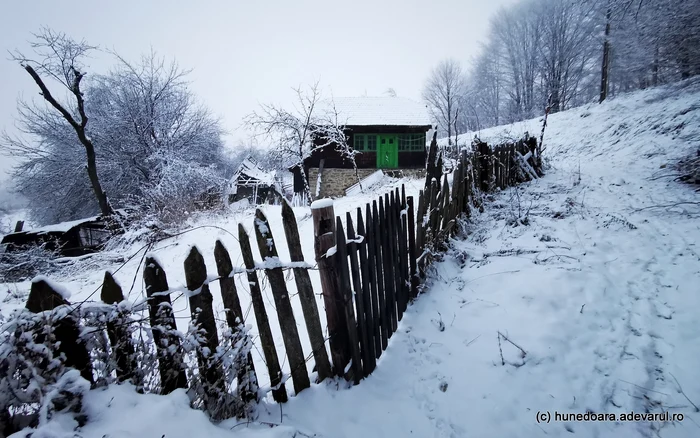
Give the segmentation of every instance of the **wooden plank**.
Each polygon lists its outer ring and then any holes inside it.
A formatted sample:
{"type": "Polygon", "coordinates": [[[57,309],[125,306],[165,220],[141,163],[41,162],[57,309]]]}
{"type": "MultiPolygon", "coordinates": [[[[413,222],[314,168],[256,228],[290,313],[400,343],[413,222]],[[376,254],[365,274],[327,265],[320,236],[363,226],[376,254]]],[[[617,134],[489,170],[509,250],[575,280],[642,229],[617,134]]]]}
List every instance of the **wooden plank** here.
{"type": "MultiPolygon", "coordinates": [[[[324,339],[317,305],[310,277],[307,268],[294,268],[293,272],[308,334],[316,366],[319,382],[333,375],[324,339]]],[[[282,215],[284,231],[292,262],[304,262],[304,258],[296,218],[292,209],[288,202],[282,201],[282,215]]]]}
{"type": "Polygon", "coordinates": [[[405,232],[405,227],[402,222],[402,214],[403,206],[397,191],[397,195],[394,200],[393,207],[393,218],[396,237],[394,241],[395,257],[397,264],[395,265],[396,273],[397,297],[397,320],[401,320],[404,312],[407,306],[408,299],[407,276],[407,255],[404,248],[407,244],[405,232]]]}
{"type": "MultiPolygon", "coordinates": [[[[438,227],[439,221],[439,182],[435,179],[431,184],[428,212],[429,216],[429,222],[428,229],[426,232],[426,248],[430,251],[435,251],[437,244],[437,236],[439,231],[438,227]]],[[[425,260],[427,262],[431,256],[425,260]]]]}
{"type": "MultiPolygon", "coordinates": [[[[240,331],[244,322],[244,318],[233,276],[233,267],[229,253],[226,249],[221,241],[216,240],[214,252],[222,299],[224,305],[226,321],[233,334],[240,331]]],[[[247,406],[251,403],[259,401],[258,392],[258,381],[253,362],[252,354],[249,351],[246,357],[239,366],[237,388],[238,394],[242,402],[243,406],[247,406]]],[[[236,413],[239,418],[244,417],[246,408],[242,407],[236,413]]]]}
{"type": "Polygon", "coordinates": [[[362,362],[359,342],[352,297],[353,293],[350,278],[348,262],[347,243],[341,219],[337,216],[336,221],[336,233],[337,251],[335,257],[342,300],[341,304],[345,317],[351,353],[351,363],[346,378],[353,380],[355,384],[359,383],[363,376],[362,362]]]}
{"type": "Polygon", "coordinates": [[[148,302],[151,329],[156,346],[161,380],[161,394],[167,394],[179,388],[187,388],[188,384],[184,368],[183,354],[179,337],[175,334],[176,324],[172,307],[166,273],[154,258],[147,257],[145,261],[144,274],[144,280],[148,302]]]}
{"type": "MultiPolygon", "coordinates": [[[[271,269],[265,269],[265,273],[268,279],[272,291],[287,356],[289,360],[291,374],[295,391],[297,394],[310,386],[310,381],[306,366],[305,358],[299,336],[296,322],[290,300],[282,267],[276,267],[271,269]]],[[[263,261],[267,262],[278,263],[279,259],[276,244],[268,221],[262,210],[256,209],[255,220],[255,231],[258,247],[263,261]]]]}
{"type": "Polygon", "coordinates": [[[370,282],[372,289],[372,295],[373,315],[375,327],[375,358],[378,359],[381,355],[382,351],[386,348],[387,342],[386,333],[383,328],[384,298],[382,264],[382,258],[380,249],[381,241],[379,231],[379,219],[377,201],[373,200],[371,209],[368,203],[366,208],[368,224],[367,223],[368,238],[368,261],[370,278],[370,282]]]}
{"type": "Polygon", "coordinates": [[[365,300],[360,273],[358,244],[355,240],[359,239],[355,233],[351,212],[346,212],[347,235],[348,243],[347,248],[351,274],[352,290],[355,302],[356,318],[362,363],[363,376],[369,375],[370,364],[369,343],[367,330],[366,311],[365,307],[369,304],[365,300]]]}
{"type": "Polygon", "coordinates": [[[192,322],[197,329],[197,334],[203,338],[203,342],[196,349],[196,354],[199,365],[201,383],[204,390],[204,404],[205,408],[216,405],[221,396],[226,393],[225,382],[223,378],[223,371],[219,361],[215,360],[214,356],[219,346],[219,342],[215,318],[213,311],[213,298],[207,283],[207,275],[205,263],[203,257],[196,247],[192,246],[189,253],[184,262],[186,286],[189,291],[189,302],[192,322]]]}
{"type": "MultiPolygon", "coordinates": [[[[101,300],[106,304],[114,306],[114,312],[108,317],[107,324],[107,332],[115,359],[116,366],[117,382],[123,382],[129,380],[133,380],[135,376],[134,372],[137,367],[134,355],[135,351],[128,327],[130,322],[128,315],[120,309],[119,304],[125,300],[120,286],[115,280],[110,272],[105,273],[101,291],[101,300]]],[[[133,382],[137,387],[140,386],[138,382],[133,382]]]]}
{"type": "Polygon", "coordinates": [[[270,377],[270,383],[274,400],[279,403],[287,402],[288,398],[285,386],[282,380],[282,374],[277,353],[269,324],[269,322],[263,299],[259,281],[255,269],[255,264],[248,234],[242,224],[239,224],[238,231],[238,238],[241,249],[242,256],[247,272],[247,276],[252,304],[258,328],[258,332],[263,353],[270,377]]]}
{"type": "Polygon", "coordinates": [[[341,304],[343,300],[339,287],[337,269],[333,252],[336,248],[335,219],[333,204],[311,208],[314,227],[314,243],[315,255],[320,277],[325,308],[333,370],[336,376],[344,376],[346,366],[349,362],[351,355],[346,321],[341,304]]]}
{"type": "Polygon", "coordinates": [[[452,219],[450,215],[450,188],[447,177],[446,175],[443,179],[443,184],[441,192],[440,211],[441,219],[440,230],[445,230],[446,226],[452,219]]]}
{"type": "Polygon", "coordinates": [[[386,267],[390,263],[388,257],[389,250],[386,246],[386,233],[387,235],[383,196],[378,198],[378,208],[376,211],[373,203],[373,212],[376,213],[375,218],[375,227],[377,263],[377,275],[383,291],[379,294],[382,331],[382,350],[386,349],[388,345],[388,340],[392,334],[391,325],[388,307],[389,306],[392,284],[390,271],[386,267]]]}
{"type": "MultiPolygon", "coordinates": [[[[33,332],[36,344],[43,344],[50,348],[48,342],[58,343],[57,351],[65,356],[64,366],[77,369],[83,378],[94,384],[91,361],[85,343],[80,340],[80,329],[78,317],[69,312],[65,316],[58,318],[52,314],[51,318],[57,318],[52,324],[54,339],[48,340],[42,330],[37,330],[33,332]]],[[[30,292],[25,307],[29,312],[34,313],[48,312],[62,305],[71,304],[44,279],[32,281],[30,292]]]]}
{"type": "Polygon", "coordinates": [[[416,229],[415,222],[414,199],[411,195],[407,198],[408,218],[407,228],[408,238],[408,256],[409,264],[410,286],[410,290],[409,299],[415,299],[418,294],[419,278],[417,274],[417,265],[416,261],[417,257],[416,248],[416,229]]]}
{"type": "Polygon", "coordinates": [[[391,265],[394,284],[394,302],[391,309],[393,313],[392,318],[392,328],[395,332],[398,326],[398,321],[402,318],[402,314],[401,310],[402,304],[401,271],[401,267],[398,248],[398,241],[400,232],[398,226],[398,218],[397,201],[394,190],[389,195],[389,204],[386,212],[389,224],[389,243],[391,250],[392,261],[391,265]],[[396,325],[393,324],[393,315],[396,315],[396,325]]]}
{"type": "MultiPolygon", "coordinates": [[[[416,250],[415,254],[416,262],[421,257],[425,248],[425,233],[426,229],[425,224],[426,200],[426,196],[424,191],[420,190],[418,200],[418,208],[416,218],[416,250]]],[[[421,273],[417,266],[417,273],[420,277],[421,273]]]]}
{"type": "Polygon", "coordinates": [[[407,207],[404,202],[399,208],[398,216],[399,234],[399,256],[401,263],[401,287],[402,291],[401,316],[406,310],[409,302],[411,277],[409,264],[408,245],[408,225],[407,221],[408,211],[407,207]]]}
{"type": "Polygon", "coordinates": [[[380,217],[381,215],[383,233],[382,238],[382,250],[384,261],[384,272],[386,316],[388,324],[388,337],[390,338],[396,330],[396,291],[393,246],[390,241],[394,235],[392,226],[389,197],[388,193],[385,193],[383,198],[380,198],[380,217]]]}
{"type": "Polygon", "coordinates": [[[402,313],[406,311],[410,296],[410,278],[411,278],[408,254],[408,225],[407,221],[408,209],[406,201],[405,187],[402,183],[401,194],[401,200],[398,207],[397,218],[400,231],[399,239],[399,253],[401,264],[401,276],[402,298],[402,313]]]}
{"type": "MultiPolygon", "coordinates": [[[[376,285],[371,285],[370,271],[374,271],[368,260],[369,249],[372,244],[369,239],[369,232],[365,225],[362,214],[362,210],[359,206],[357,210],[358,231],[357,229],[358,236],[363,236],[363,242],[358,247],[360,271],[362,279],[362,290],[365,314],[364,318],[365,322],[367,338],[367,348],[369,356],[365,372],[367,376],[376,368],[376,342],[375,338],[377,334],[376,330],[379,326],[375,324],[374,312],[376,308],[376,294],[373,294],[372,288],[374,287],[376,293],[376,285]]],[[[367,204],[367,216],[369,221],[371,221],[371,214],[369,210],[369,204],[367,204]]]]}

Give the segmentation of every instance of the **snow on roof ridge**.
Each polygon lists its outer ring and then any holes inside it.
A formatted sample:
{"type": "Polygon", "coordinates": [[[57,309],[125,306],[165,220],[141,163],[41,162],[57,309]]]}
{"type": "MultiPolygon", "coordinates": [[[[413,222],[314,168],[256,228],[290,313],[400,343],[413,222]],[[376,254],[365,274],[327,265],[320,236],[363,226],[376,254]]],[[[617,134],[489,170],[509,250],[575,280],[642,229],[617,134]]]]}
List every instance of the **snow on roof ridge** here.
{"type": "Polygon", "coordinates": [[[354,97],[337,97],[321,101],[320,110],[324,111],[333,112],[333,105],[338,114],[339,123],[350,126],[432,126],[432,121],[425,104],[406,97],[378,96],[356,96],[354,97]]]}

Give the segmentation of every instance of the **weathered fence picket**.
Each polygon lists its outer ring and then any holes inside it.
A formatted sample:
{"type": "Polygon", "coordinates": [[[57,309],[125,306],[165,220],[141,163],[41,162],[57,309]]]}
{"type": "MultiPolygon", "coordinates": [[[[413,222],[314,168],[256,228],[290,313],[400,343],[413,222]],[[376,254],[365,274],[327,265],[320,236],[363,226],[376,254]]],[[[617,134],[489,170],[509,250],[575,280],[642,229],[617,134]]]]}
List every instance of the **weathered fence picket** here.
{"type": "Polygon", "coordinates": [[[270,383],[274,400],[278,402],[286,402],[288,398],[284,382],[282,380],[282,374],[277,353],[275,346],[266,311],[258,277],[255,270],[255,264],[248,234],[242,224],[239,224],[238,235],[242,256],[247,272],[247,277],[251,296],[251,300],[257,324],[260,341],[268,370],[270,378],[270,383]]]}
{"type": "MultiPolygon", "coordinates": [[[[301,304],[307,331],[312,349],[319,381],[332,376],[331,367],[326,349],[317,306],[308,270],[302,267],[293,268],[294,277],[301,304]]],[[[293,210],[287,202],[282,202],[282,216],[285,235],[290,255],[291,262],[304,262],[304,258],[296,220],[293,210]]]]}
{"type": "Polygon", "coordinates": [[[219,345],[219,341],[213,307],[213,298],[207,283],[207,274],[204,259],[197,248],[193,246],[184,262],[186,286],[189,291],[189,303],[192,320],[197,330],[197,336],[203,343],[197,350],[197,358],[202,378],[200,383],[204,386],[205,406],[214,403],[226,391],[223,378],[223,371],[219,362],[215,360],[214,356],[219,345]]]}
{"type": "Polygon", "coordinates": [[[348,336],[351,357],[351,361],[345,374],[353,380],[355,384],[359,383],[363,375],[361,356],[352,297],[354,293],[351,284],[348,262],[347,243],[342,223],[340,217],[336,217],[336,252],[335,256],[337,268],[340,292],[340,305],[345,317],[346,325],[346,332],[348,336]]]}
{"type": "Polygon", "coordinates": [[[151,257],[146,257],[143,274],[146,292],[148,300],[148,307],[150,319],[150,324],[156,348],[161,381],[160,387],[162,394],[167,394],[179,388],[187,388],[188,384],[184,368],[184,355],[179,338],[176,332],[176,323],[172,307],[166,273],[157,261],[151,257]]]}
{"type": "MultiPolygon", "coordinates": [[[[281,266],[264,269],[273,294],[276,309],[289,364],[295,392],[298,393],[310,386],[310,381],[293,311],[281,266]]],[[[261,210],[257,208],[255,216],[255,232],[259,250],[264,262],[274,265],[280,263],[274,239],[266,217],[261,210]]]]}
{"type": "MultiPolygon", "coordinates": [[[[240,330],[244,323],[244,317],[234,280],[232,276],[233,272],[233,265],[231,261],[230,255],[220,240],[216,240],[214,254],[217,267],[217,272],[219,276],[219,283],[227,324],[234,334],[240,330]]],[[[240,366],[237,376],[238,382],[237,389],[242,402],[245,405],[253,401],[258,401],[258,382],[253,361],[252,355],[249,351],[240,366]]],[[[238,414],[243,416],[243,411],[238,414]]]]}
{"type": "Polygon", "coordinates": [[[101,300],[106,304],[114,305],[114,315],[108,315],[107,324],[107,334],[115,357],[117,381],[121,382],[133,379],[136,366],[134,359],[134,349],[129,330],[129,318],[119,307],[119,303],[123,302],[124,298],[121,287],[117,283],[110,272],[105,272],[101,292],[101,300]]]}

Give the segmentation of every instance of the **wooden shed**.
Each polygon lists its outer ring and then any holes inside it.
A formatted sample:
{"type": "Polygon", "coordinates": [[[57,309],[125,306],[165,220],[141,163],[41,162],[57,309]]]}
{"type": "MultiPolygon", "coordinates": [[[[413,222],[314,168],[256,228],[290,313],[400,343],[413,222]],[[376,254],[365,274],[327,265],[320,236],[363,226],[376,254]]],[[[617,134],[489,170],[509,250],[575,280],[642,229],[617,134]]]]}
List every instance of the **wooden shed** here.
{"type": "Polygon", "coordinates": [[[47,250],[58,252],[61,256],[73,257],[95,252],[101,250],[112,234],[109,230],[105,221],[99,216],[55,224],[24,231],[15,232],[4,236],[0,243],[4,246],[6,252],[20,251],[27,247],[44,245],[47,250]]]}
{"type": "Polygon", "coordinates": [[[240,165],[231,179],[229,186],[229,193],[228,200],[230,204],[246,198],[252,204],[261,204],[279,199],[284,191],[282,185],[282,180],[275,171],[264,171],[253,158],[247,157],[240,165]]]}

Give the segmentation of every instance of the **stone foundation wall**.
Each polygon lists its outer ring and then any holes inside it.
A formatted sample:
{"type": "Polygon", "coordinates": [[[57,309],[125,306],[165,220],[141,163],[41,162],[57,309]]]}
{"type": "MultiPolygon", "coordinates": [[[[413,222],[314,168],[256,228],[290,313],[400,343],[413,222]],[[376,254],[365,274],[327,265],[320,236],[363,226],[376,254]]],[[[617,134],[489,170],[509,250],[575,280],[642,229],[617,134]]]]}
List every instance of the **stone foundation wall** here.
{"type": "MultiPolygon", "coordinates": [[[[345,196],[345,190],[351,186],[357,183],[357,177],[354,169],[325,168],[323,172],[322,179],[321,189],[319,198],[330,197],[338,197],[345,196]]],[[[318,173],[318,168],[310,168],[308,174],[310,191],[314,200],[315,196],[318,173]]],[[[358,169],[359,178],[362,179],[377,171],[377,169],[358,169]]]]}

